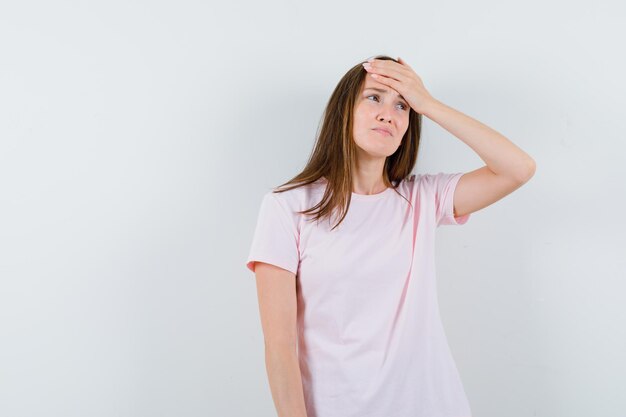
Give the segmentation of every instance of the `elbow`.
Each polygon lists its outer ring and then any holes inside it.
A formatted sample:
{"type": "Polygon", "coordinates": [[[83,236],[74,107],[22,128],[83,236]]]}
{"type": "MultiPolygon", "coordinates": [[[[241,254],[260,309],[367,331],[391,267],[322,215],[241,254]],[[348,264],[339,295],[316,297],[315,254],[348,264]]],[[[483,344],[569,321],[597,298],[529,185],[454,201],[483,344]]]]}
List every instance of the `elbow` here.
{"type": "Polygon", "coordinates": [[[525,165],[524,169],[520,170],[520,171],[517,177],[520,183],[525,183],[529,181],[534,175],[536,170],[536,164],[533,158],[528,157],[528,159],[525,165]]]}
{"type": "Polygon", "coordinates": [[[528,164],[526,179],[526,181],[530,180],[534,175],[536,170],[536,163],[534,159],[530,158],[528,164]]]}
{"type": "Polygon", "coordinates": [[[292,338],[288,339],[282,338],[283,339],[265,340],[264,346],[266,352],[271,353],[282,354],[295,353],[297,350],[296,342],[292,338]]]}
{"type": "Polygon", "coordinates": [[[297,350],[295,344],[276,343],[272,344],[269,344],[265,343],[265,360],[268,365],[280,365],[286,363],[285,361],[293,360],[293,359],[298,357],[297,350]]]}

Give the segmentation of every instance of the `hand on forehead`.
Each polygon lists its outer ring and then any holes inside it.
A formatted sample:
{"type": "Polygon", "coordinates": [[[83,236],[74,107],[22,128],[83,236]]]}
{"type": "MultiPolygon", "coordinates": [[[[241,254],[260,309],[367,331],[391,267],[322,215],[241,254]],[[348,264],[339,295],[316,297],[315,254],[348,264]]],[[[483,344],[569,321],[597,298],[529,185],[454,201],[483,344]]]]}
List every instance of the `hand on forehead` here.
{"type": "Polygon", "coordinates": [[[399,94],[396,90],[385,84],[379,82],[374,78],[372,78],[371,74],[367,72],[366,77],[366,81],[363,86],[363,88],[371,87],[380,88],[387,90],[391,90],[392,94],[393,93],[399,94]]]}

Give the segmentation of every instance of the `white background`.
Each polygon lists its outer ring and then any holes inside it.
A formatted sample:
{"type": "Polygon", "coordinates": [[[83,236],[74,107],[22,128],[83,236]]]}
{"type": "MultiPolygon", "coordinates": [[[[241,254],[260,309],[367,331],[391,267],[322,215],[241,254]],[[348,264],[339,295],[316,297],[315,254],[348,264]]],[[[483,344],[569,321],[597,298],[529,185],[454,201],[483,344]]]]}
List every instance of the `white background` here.
{"type": "MultiPolygon", "coordinates": [[[[622,2],[458,1],[424,2],[351,1],[214,3],[197,1],[3,2],[0,6],[0,415],[8,417],[213,416],[276,416],[267,381],[254,275],[244,267],[262,195],[301,171],[310,153],[324,107],[339,78],[352,66],[376,53],[402,57],[416,70],[433,97],[499,131],[536,159],[537,171],[529,183],[497,203],[473,214],[466,226],[439,228],[437,244],[438,289],[444,323],[475,417],[620,417],[626,415],[626,295],[625,145],[624,126],[626,60],[623,51],[625,9],[622,2]]],[[[426,117],[417,172],[467,172],[485,164],[469,147],[426,117]]]]}

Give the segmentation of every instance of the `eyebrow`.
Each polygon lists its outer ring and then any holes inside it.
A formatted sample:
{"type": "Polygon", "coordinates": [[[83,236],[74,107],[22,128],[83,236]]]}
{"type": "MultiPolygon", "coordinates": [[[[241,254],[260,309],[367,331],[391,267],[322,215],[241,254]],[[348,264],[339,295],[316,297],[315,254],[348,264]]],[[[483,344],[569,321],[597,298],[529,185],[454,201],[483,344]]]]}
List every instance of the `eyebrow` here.
{"type": "MultiPolygon", "coordinates": [[[[365,88],[364,91],[371,90],[376,91],[382,93],[387,93],[390,91],[382,89],[373,87],[367,87],[369,88],[365,88]]],[[[397,97],[398,97],[401,99],[406,102],[406,101],[402,95],[398,94],[397,93],[397,97]]]]}

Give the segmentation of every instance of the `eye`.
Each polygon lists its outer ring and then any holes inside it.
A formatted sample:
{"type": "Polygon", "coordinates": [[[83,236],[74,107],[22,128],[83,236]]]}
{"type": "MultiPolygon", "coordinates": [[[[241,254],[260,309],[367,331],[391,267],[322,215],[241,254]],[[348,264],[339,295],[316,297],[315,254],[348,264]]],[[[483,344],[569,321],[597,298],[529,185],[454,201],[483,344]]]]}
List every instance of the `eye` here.
{"type": "MultiPolygon", "coordinates": [[[[402,102],[397,103],[400,105],[402,110],[407,110],[407,105],[406,105],[402,102]]],[[[379,98],[378,95],[373,94],[375,95],[370,95],[365,98],[375,97],[378,101],[379,98]]]]}

